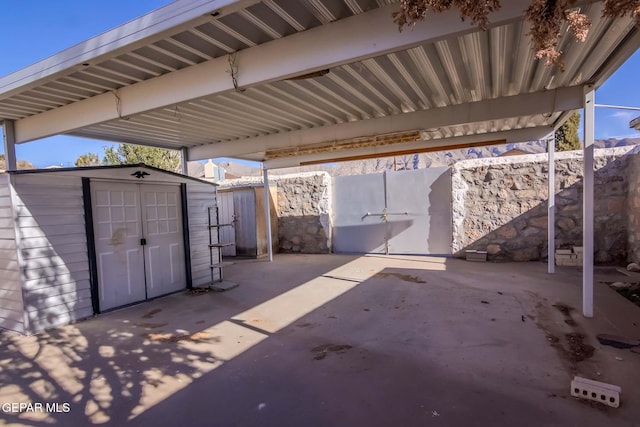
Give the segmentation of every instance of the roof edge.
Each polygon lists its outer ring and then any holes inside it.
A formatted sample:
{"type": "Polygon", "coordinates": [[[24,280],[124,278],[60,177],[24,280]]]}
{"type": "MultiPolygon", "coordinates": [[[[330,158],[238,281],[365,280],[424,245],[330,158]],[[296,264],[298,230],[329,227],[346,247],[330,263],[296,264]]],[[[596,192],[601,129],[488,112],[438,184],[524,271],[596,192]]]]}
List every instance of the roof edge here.
{"type": "MultiPolygon", "coordinates": [[[[194,20],[210,14],[218,17],[230,13],[237,8],[242,8],[249,0],[197,0],[190,1],[174,0],[173,2],[149,12],[141,16],[74,45],[37,62],[0,78],[0,98],[11,96],[12,91],[20,89],[35,82],[69,70],[102,57],[115,54],[122,49],[131,50],[135,49],[136,45],[151,38],[161,36],[167,32],[178,31],[180,27],[194,20]],[[226,8],[230,10],[220,11],[226,8]]],[[[215,19],[211,15],[206,19],[215,19]]]]}
{"type": "Polygon", "coordinates": [[[112,169],[143,168],[156,172],[164,173],[170,175],[183,179],[187,179],[195,182],[207,184],[218,187],[220,184],[190,176],[147,165],[144,163],[138,163],[136,164],[110,165],[75,167],[71,167],[47,169],[23,169],[12,171],[5,171],[5,173],[12,175],[38,174],[45,173],[71,172],[112,169]]]}

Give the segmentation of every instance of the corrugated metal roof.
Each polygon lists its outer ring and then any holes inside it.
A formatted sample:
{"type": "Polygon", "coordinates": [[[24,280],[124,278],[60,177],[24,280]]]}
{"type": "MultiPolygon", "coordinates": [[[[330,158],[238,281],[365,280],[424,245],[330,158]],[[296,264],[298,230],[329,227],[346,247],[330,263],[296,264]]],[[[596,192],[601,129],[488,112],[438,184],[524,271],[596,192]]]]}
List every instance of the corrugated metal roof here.
{"type": "MultiPolygon", "coordinates": [[[[586,43],[576,43],[568,33],[563,33],[561,45],[566,66],[564,72],[535,59],[527,35],[528,30],[522,18],[484,31],[476,31],[333,67],[323,76],[307,79],[275,81],[236,91],[229,91],[73,130],[71,135],[176,148],[245,140],[258,137],[403,114],[478,101],[591,83],[602,84],[598,80],[612,73],[612,58],[617,49],[638,33],[630,19],[601,19],[599,2],[583,7],[594,23],[586,43]]],[[[38,80],[0,95],[0,118],[17,120],[109,92],[116,94],[118,89],[217,58],[228,56],[231,68],[237,67],[233,62],[233,53],[384,6],[394,2],[385,0],[262,0],[221,17],[201,17],[167,36],[121,49],[49,78],[38,80]]],[[[553,125],[562,112],[544,115],[507,117],[497,120],[467,123],[462,118],[458,125],[426,129],[427,139],[435,140],[448,137],[553,125]]],[[[243,157],[259,160],[264,159],[263,150],[243,157]]],[[[9,76],[0,80],[0,90],[12,80],[9,76]]]]}

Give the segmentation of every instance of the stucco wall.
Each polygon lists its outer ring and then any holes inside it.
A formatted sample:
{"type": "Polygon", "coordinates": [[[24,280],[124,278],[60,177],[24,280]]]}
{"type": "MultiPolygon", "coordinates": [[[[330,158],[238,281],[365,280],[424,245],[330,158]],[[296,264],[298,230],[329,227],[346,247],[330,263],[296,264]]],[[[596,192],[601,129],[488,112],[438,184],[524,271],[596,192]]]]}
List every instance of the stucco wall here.
{"type": "MultiPolygon", "coordinates": [[[[459,256],[463,255],[465,249],[487,250],[489,260],[502,260],[525,261],[545,258],[547,253],[547,167],[546,154],[501,158],[479,159],[458,162],[453,168],[452,190],[453,194],[453,253],[459,256]]],[[[622,147],[595,151],[595,207],[594,212],[595,244],[595,258],[598,263],[621,262],[627,258],[627,232],[629,220],[627,209],[627,193],[629,180],[628,165],[637,163],[637,155],[627,156],[635,147],[622,147]]],[[[556,153],[556,220],[555,227],[557,247],[582,244],[582,160],[580,152],[556,153]]],[[[640,192],[637,203],[640,207],[640,192]]]]}

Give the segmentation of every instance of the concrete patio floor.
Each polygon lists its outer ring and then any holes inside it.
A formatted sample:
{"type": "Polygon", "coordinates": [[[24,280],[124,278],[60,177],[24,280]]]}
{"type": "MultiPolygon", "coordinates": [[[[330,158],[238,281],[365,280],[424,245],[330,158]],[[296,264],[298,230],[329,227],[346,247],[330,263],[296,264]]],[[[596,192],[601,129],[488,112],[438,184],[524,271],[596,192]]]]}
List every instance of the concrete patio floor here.
{"type": "MultiPolygon", "coordinates": [[[[226,278],[241,285],[226,293],[177,294],[28,337],[5,332],[0,335],[0,403],[59,403],[58,412],[0,410],[0,425],[229,426],[608,426],[640,425],[640,354],[597,344],[596,333],[612,333],[640,339],[640,309],[601,283],[596,284],[594,320],[581,317],[581,270],[568,267],[548,276],[545,263],[471,263],[460,260],[411,256],[277,255],[273,263],[244,260],[226,269],[226,278]],[[574,374],[622,386],[622,406],[616,409],[571,398],[569,385],[574,374]],[[580,332],[595,349],[594,356],[578,363],[572,355],[565,335],[580,332]],[[553,304],[576,308],[566,315],[553,304]]],[[[614,273],[601,271],[595,279],[617,281],[614,273]]]]}

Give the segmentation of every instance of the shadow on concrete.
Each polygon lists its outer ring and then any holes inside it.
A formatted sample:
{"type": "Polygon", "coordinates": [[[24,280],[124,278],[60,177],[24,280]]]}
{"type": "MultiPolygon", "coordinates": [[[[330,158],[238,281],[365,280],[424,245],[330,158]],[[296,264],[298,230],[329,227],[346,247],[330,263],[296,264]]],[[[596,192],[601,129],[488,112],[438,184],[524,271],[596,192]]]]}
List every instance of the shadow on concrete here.
{"type": "MultiPolygon", "coordinates": [[[[373,256],[364,265],[356,256],[292,256],[289,264],[255,262],[234,266],[228,276],[242,286],[223,294],[175,295],[31,337],[3,336],[1,387],[4,402],[10,394],[32,402],[70,402],[71,413],[49,414],[49,419],[28,421],[30,425],[104,425],[283,426],[386,426],[451,425],[513,425],[528,426],[580,424],[588,421],[611,426],[610,414],[565,399],[568,374],[541,330],[532,322],[523,322],[520,316],[532,314],[532,308],[517,295],[485,287],[467,287],[465,272],[450,266],[458,260],[437,259],[413,264],[412,268],[389,267],[373,256]]],[[[25,418],[3,413],[5,422],[25,422],[25,418]]],[[[496,274],[483,264],[477,277],[496,274]]]]}
{"type": "MultiPolygon", "coordinates": [[[[539,193],[547,194],[547,188],[533,188],[530,183],[517,184],[500,178],[505,191],[517,193],[533,192],[532,196],[520,198],[516,203],[509,203],[507,198],[488,192],[471,197],[496,201],[482,205],[482,215],[476,214],[474,219],[466,217],[461,227],[467,238],[461,242],[462,248],[453,254],[457,257],[464,257],[466,250],[489,250],[488,259],[494,261],[527,261],[547,259],[547,217],[548,205],[546,200],[539,201],[539,193]],[[497,227],[493,218],[505,218],[497,227]]],[[[594,238],[595,261],[599,264],[609,264],[624,263],[627,258],[627,222],[626,177],[620,175],[619,171],[626,170],[629,160],[627,155],[610,161],[595,171],[594,238]],[[598,200],[609,200],[608,204],[598,200]]],[[[565,187],[566,180],[557,179],[556,190],[555,243],[557,248],[570,248],[574,246],[582,246],[582,195],[583,189],[581,172],[569,168],[566,163],[556,162],[557,176],[575,176],[575,182],[565,187]]]]}
{"type": "MultiPolygon", "coordinates": [[[[27,422],[31,425],[50,425],[54,420],[63,425],[81,425],[106,423],[110,425],[124,425],[130,416],[153,401],[155,395],[166,395],[187,385],[204,370],[211,369],[221,363],[220,355],[199,349],[199,345],[222,343],[218,331],[203,331],[240,313],[289,291],[326,272],[326,268],[336,268],[354,257],[337,257],[319,265],[305,262],[303,254],[297,265],[301,268],[286,275],[286,280],[272,280],[275,264],[252,261],[246,265],[260,265],[264,267],[265,280],[244,291],[240,288],[241,299],[230,298],[225,294],[210,293],[201,295],[177,294],[106,314],[75,324],[55,328],[27,337],[0,330],[0,402],[13,402],[70,403],[71,413],[50,413],[15,414],[3,411],[0,419],[10,423],[27,422]]],[[[242,284],[247,279],[244,275],[252,268],[245,268],[234,278],[242,284]]]]}

